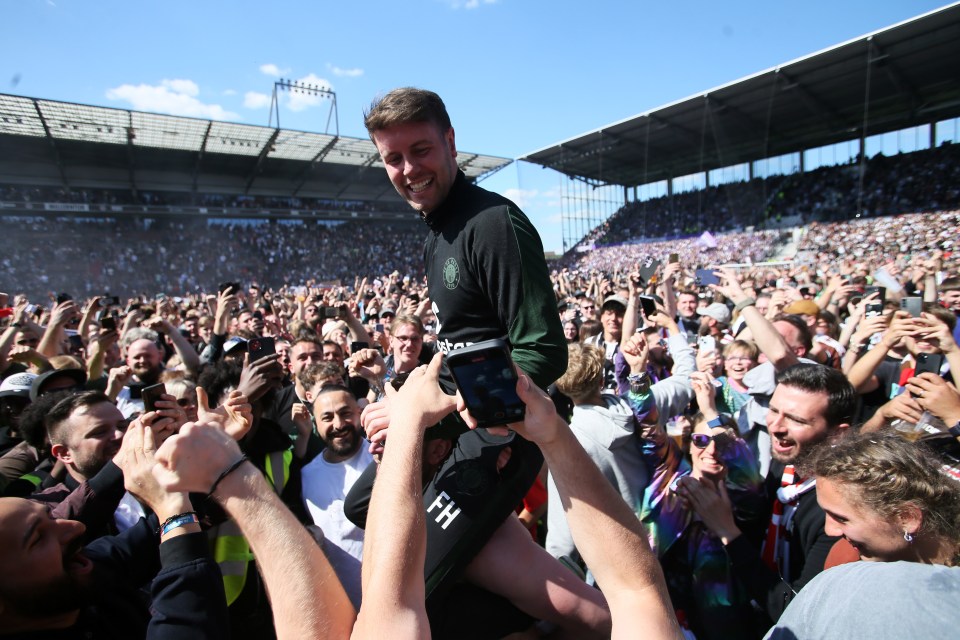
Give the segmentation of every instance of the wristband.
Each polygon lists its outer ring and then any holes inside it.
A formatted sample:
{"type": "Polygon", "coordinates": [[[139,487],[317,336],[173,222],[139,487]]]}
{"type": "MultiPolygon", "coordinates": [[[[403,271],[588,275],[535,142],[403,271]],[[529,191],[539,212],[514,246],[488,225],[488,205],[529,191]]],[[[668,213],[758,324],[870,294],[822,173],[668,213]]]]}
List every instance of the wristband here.
{"type": "Polygon", "coordinates": [[[948,429],[949,433],[955,437],[955,438],[960,439],[960,421],[959,421],[948,429]]]}
{"type": "Polygon", "coordinates": [[[196,512],[187,512],[175,515],[168,518],[157,528],[157,533],[162,536],[180,527],[190,524],[199,524],[199,519],[196,512]]]}
{"type": "Polygon", "coordinates": [[[228,467],[220,474],[211,487],[208,493],[208,498],[213,496],[213,494],[220,483],[223,480],[231,473],[244,463],[248,461],[248,457],[244,454],[237,460],[228,467]]]}
{"type": "Polygon", "coordinates": [[[741,311],[747,307],[756,304],[756,299],[751,297],[747,297],[739,302],[735,305],[734,310],[738,312],[741,311]]]}

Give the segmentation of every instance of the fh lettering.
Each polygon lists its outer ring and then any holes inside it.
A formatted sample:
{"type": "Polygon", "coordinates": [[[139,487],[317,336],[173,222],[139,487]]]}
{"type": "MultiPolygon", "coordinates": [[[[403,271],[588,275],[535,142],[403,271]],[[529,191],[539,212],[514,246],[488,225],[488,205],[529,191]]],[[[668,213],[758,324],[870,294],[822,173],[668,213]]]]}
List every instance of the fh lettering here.
{"type": "Polygon", "coordinates": [[[426,511],[429,515],[436,507],[441,509],[435,520],[438,524],[444,521],[440,528],[445,530],[456,517],[460,514],[461,510],[451,499],[449,495],[442,491],[440,493],[426,511]]]}

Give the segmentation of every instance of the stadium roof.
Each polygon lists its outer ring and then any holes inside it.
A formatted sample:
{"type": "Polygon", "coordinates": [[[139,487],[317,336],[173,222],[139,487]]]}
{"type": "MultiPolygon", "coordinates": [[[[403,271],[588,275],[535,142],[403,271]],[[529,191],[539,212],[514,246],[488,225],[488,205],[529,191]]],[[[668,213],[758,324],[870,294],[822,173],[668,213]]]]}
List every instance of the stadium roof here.
{"type": "MultiPolygon", "coordinates": [[[[375,146],[366,139],[91,106],[0,94],[0,182],[95,188],[136,188],[142,190],[195,190],[200,192],[286,195],[347,200],[401,202],[387,178],[375,146]]],[[[509,159],[460,151],[457,163],[473,181],[511,164],[509,159]]]]}
{"type": "Polygon", "coordinates": [[[960,116],[960,2],[841,44],[538,150],[520,158],[593,183],[634,186],[859,138],[865,129],[868,136],[960,116]],[[866,91],[870,96],[865,110],[866,91]]]}

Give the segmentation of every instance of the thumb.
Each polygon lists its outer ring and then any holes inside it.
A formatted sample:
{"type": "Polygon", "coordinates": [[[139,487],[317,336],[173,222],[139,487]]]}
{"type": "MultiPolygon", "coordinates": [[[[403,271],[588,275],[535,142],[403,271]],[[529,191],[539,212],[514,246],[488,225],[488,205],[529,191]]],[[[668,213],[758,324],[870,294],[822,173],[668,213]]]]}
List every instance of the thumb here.
{"type": "Polygon", "coordinates": [[[205,413],[210,411],[208,397],[206,392],[203,388],[198,386],[196,389],[198,408],[199,411],[205,413]]]}

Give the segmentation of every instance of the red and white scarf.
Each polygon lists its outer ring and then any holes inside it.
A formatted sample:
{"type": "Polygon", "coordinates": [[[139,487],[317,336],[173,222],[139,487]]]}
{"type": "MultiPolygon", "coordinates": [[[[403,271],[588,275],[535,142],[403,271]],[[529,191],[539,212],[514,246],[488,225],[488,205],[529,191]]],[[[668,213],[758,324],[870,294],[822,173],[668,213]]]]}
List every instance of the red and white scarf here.
{"type": "Polygon", "coordinates": [[[803,481],[796,475],[794,465],[786,465],[781,480],[781,487],[777,492],[777,498],[774,502],[770,521],[761,553],[762,559],[770,569],[779,572],[783,580],[789,582],[791,578],[789,569],[790,545],[792,529],[792,522],[800,496],[815,487],[815,477],[803,481]]]}

